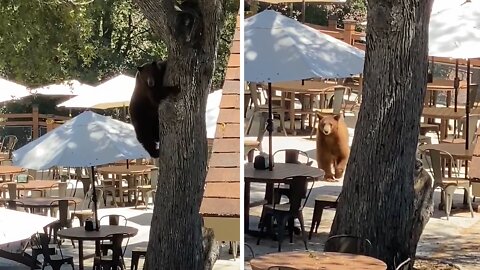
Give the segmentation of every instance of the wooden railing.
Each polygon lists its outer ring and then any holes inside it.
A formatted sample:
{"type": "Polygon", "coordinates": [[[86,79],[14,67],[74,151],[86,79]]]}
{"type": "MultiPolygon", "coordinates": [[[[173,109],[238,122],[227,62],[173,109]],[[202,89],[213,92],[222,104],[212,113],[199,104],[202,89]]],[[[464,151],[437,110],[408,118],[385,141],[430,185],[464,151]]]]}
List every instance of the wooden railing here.
{"type": "Polygon", "coordinates": [[[32,139],[35,139],[39,137],[39,128],[44,126],[47,130],[47,132],[64,123],[64,121],[71,119],[65,116],[59,116],[51,114],[40,114],[38,106],[33,105],[32,108],[32,113],[24,113],[4,114],[0,114],[0,126],[9,127],[32,127],[32,139]]]}

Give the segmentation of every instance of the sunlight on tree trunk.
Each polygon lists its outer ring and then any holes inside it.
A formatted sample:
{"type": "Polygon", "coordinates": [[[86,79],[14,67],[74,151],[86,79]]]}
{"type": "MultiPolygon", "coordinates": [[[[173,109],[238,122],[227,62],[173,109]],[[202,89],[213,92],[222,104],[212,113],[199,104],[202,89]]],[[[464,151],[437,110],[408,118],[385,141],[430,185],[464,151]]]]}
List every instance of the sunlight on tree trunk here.
{"type": "Polygon", "coordinates": [[[188,0],[190,12],[198,14],[190,36],[189,29],[185,29],[184,24],[179,27],[177,23],[178,15],[173,5],[178,1],[170,0],[159,1],[153,0],[135,0],[159,37],[165,42],[168,49],[168,64],[165,85],[180,85],[181,91],[179,96],[162,102],[159,107],[160,139],[159,180],[151,226],[147,257],[147,269],[204,269],[210,262],[204,262],[202,239],[202,222],[199,211],[204,189],[207,165],[207,146],[205,116],[207,98],[214,69],[219,35],[224,22],[224,12],[225,2],[221,0],[188,0]]]}
{"type": "Polygon", "coordinates": [[[402,260],[415,255],[419,237],[431,211],[431,189],[422,177],[415,179],[415,156],[427,79],[428,29],[432,0],[368,0],[368,8],[367,49],[365,59],[363,97],[352,145],[351,154],[345,176],[342,193],[331,230],[330,235],[347,234],[368,238],[374,246],[373,255],[386,262],[391,269],[402,260]]]}

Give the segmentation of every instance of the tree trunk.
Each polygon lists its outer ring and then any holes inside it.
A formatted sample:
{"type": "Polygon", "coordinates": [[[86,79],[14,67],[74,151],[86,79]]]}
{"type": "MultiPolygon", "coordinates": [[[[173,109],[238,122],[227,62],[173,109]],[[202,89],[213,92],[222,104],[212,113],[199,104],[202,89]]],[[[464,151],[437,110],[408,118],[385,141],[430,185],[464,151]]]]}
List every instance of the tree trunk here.
{"type": "Polygon", "coordinates": [[[342,193],[331,230],[330,235],[343,234],[356,235],[370,240],[374,246],[372,255],[386,262],[391,270],[395,264],[409,257],[414,257],[419,237],[423,228],[420,217],[428,213],[428,198],[432,192],[419,183],[418,193],[415,189],[415,156],[418,139],[420,119],[422,111],[427,79],[428,29],[432,0],[368,0],[367,46],[365,59],[363,93],[362,102],[356,127],[350,157],[345,176],[342,193]],[[422,197],[416,198],[416,194],[422,197]]]}
{"type": "Polygon", "coordinates": [[[175,0],[135,0],[155,31],[166,44],[169,54],[164,85],[180,85],[181,93],[176,97],[163,101],[159,106],[160,139],[159,178],[147,254],[148,269],[204,269],[204,258],[202,240],[202,221],[199,211],[203,195],[207,164],[207,144],[205,119],[206,103],[214,69],[219,34],[224,22],[224,8],[225,4],[223,0],[189,0],[191,11],[198,13],[200,19],[196,21],[197,27],[190,39],[185,35],[189,29],[179,29],[176,22],[178,15],[174,8],[175,0]]]}

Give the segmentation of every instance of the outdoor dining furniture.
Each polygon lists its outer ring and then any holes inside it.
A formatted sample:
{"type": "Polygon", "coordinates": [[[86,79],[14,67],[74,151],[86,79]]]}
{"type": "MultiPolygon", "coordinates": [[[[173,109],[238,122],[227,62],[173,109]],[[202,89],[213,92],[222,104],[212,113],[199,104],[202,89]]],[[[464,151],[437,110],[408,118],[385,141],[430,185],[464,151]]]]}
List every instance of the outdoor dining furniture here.
{"type": "Polygon", "coordinates": [[[379,259],[362,255],[357,255],[345,253],[331,252],[305,251],[294,251],[290,252],[272,253],[257,257],[251,260],[250,263],[252,270],[266,270],[273,266],[279,266],[290,267],[295,269],[310,270],[316,270],[320,269],[325,270],[344,270],[348,269],[363,270],[383,270],[387,269],[387,265],[379,259]]]}
{"type": "MultiPolygon", "coordinates": [[[[457,108],[457,112],[453,107],[424,107],[423,109],[422,116],[425,118],[437,118],[442,120],[440,130],[440,138],[443,139],[447,137],[447,120],[459,120],[466,115],[466,108],[457,108]]],[[[480,108],[472,108],[470,111],[471,114],[480,114],[480,108]]]]}
{"type": "Polygon", "coordinates": [[[311,226],[309,234],[309,241],[312,237],[313,232],[317,233],[321,220],[323,212],[324,209],[329,208],[336,208],[338,204],[338,200],[339,196],[320,194],[315,199],[314,209],[313,212],[311,226]]]}
{"type": "Polygon", "coordinates": [[[244,180],[245,184],[244,195],[244,227],[246,233],[253,233],[249,228],[249,212],[251,207],[268,203],[272,203],[273,189],[275,183],[283,183],[288,184],[292,181],[289,179],[295,176],[304,176],[309,177],[313,180],[318,181],[322,180],[325,174],[323,170],[302,164],[275,163],[273,170],[258,170],[253,167],[253,163],[248,163],[244,165],[244,180]],[[250,190],[252,182],[257,183],[266,183],[265,199],[259,202],[250,203],[250,190]]]}
{"type": "Polygon", "coordinates": [[[59,207],[58,201],[61,200],[66,200],[71,204],[78,204],[82,202],[82,199],[75,197],[66,197],[59,199],[61,198],[55,197],[33,197],[29,198],[28,197],[24,198],[18,198],[14,200],[13,201],[20,204],[22,208],[23,207],[29,209],[31,213],[33,213],[35,209],[49,209],[51,210],[59,207]]]}
{"type": "Polygon", "coordinates": [[[100,241],[103,240],[112,239],[113,235],[118,234],[123,234],[127,235],[131,237],[135,236],[138,232],[137,228],[127,226],[123,226],[101,225],[101,228],[97,231],[86,231],[84,227],[77,227],[60,230],[57,235],[62,238],[74,240],[78,240],[79,260],[79,270],[84,270],[84,261],[85,257],[83,253],[83,241],[95,241],[95,253],[98,257],[100,254],[100,241]]]}
{"type": "MultiPolygon", "coordinates": [[[[105,178],[115,182],[114,184],[119,193],[120,199],[120,204],[122,207],[125,203],[123,195],[125,191],[132,192],[135,196],[137,191],[136,187],[138,182],[136,177],[140,176],[142,178],[151,171],[152,168],[157,168],[153,165],[128,165],[128,169],[126,165],[118,165],[112,166],[101,167],[97,169],[98,173],[105,175],[111,174],[114,178],[105,178]],[[123,176],[127,181],[127,187],[122,186],[123,176]]],[[[127,197],[130,199],[130,196],[127,197]]]]}
{"type": "Polygon", "coordinates": [[[0,181],[4,181],[11,180],[13,179],[13,175],[25,172],[26,171],[24,168],[15,166],[6,165],[2,165],[1,167],[0,165],[0,181]]]}
{"type": "MultiPolygon", "coordinates": [[[[428,144],[420,145],[417,149],[423,152],[427,149],[431,149],[438,150],[442,152],[446,152],[450,154],[453,158],[455,160],[461,160],[468,161],[472,159],[474,149],[472,148],[466,150],[464,145],[463,144],[441,143],[439,144],[428,144]]],[[[468,175],[468,166],[466,166],[465,169],[465,174],[468,175]]],[[[451,176],[451,174],[448,175],[451,176]]],[[[450,169],[449,172],[451,171],[450,169]]]]}
{"type": "MultiPolygon", "coordinates": [[[[137,191],[140,195],[141,193],[142,200],[145,206],[145,209],[148,209],[149,198],[152,197],[152,202],[154,205],[155,201],[155,197],[157,188],[158,178],[158,169],[156,168],[152,168],[149,174],[150,182],[150,184],[137,186],[137,191]]],[[[135,208],[137,208],[137,206],[140,200],[138,195],[136,195],[137,199],[135,202],[135,208]]]]}
{"type": "Polygon", "coordinates": [[[0,258],[4,258],[18,262],[31,267],[36,265],[39,263],[25,252],[26,245],[28,245],[31,235],[42,230],[44,226],[55,220],[54,218],[50,217],[32,214],[24,212],[0,208],[0,233],[0,258]]]}
{"type": "Polygon", "coordinates": [[[426,161],[431,169],[434,181],[433,185],[433,189],[440,188],[442,192],[442,203],[445,197],[445,209],[448,221],[452,206],[454,193],[457,188],[461,188],[465,190],[466,195],[468,204],[471,214],[472,218],[474,217],[472,205],[472,188],[470,180],[464,178],[460,178],[458,174],[459,169],[455,166],[454,157],[450,153],[436,149],[430,148],[428,147],[423,150],[430,158],[430,162],[426,161]],[[449,177],[444,177],[442,170],[442,159],[447,160],[454,168],[456,175],[452,177],[451,174],[451,170],[449,170],[449,177]]]}
{"type": "Polygon", "coordinates": [[[307,244],[307,236],[305,231],[305,227],[303,215],[303,209],[309,197],[314,184],[314,181],[305,176],[295,176],[290,179],[284,179],[289,182],[289,202],[281,204],[276,202],[275,197],[273,200],[273,204],[264,204],[259,226],[260,228],[260,233],[257,241],[257,245],[259,244],[262,237],[264,228],[274,223],[278,224],[277,225],[278,250],[280,253],[285,229],[288,221],[289,227],[288,227],[290,238],[290,242],[293,242],[294,219],[298,219],[300,223],[300,227],[305,248],[308,249],[307,244]],[[308,182],[312,182],[311,186],[308,190],[308,182]]]}
{"type": "Polygon", "coordinates": [[[358,236],[342,234],[343,235],[335,235],[331,236],[326,240],[324,248],[324,252],[337,252],[369,256],[371,251],[372,251],[373,247],[369,239],[358,237],[358,236]]]}
{"type": "MultiPolygon", "coordinates": [[[[41,249],[43,257],[42,270],[47,266],[51,266],[53,270],[60,270],[63,265],[67,264],[71,265],[72,269],[74,269],[74,264],[73,257],[69,256],[64,256],[60,250],[59,254],[61,255],[56,255],[51,253],[50,236],[44,233],[38,233],[32,237],[33,248],[34,247],[41,249]]],[[[60,245],[57,246],[60,248],[60,245]]]]}

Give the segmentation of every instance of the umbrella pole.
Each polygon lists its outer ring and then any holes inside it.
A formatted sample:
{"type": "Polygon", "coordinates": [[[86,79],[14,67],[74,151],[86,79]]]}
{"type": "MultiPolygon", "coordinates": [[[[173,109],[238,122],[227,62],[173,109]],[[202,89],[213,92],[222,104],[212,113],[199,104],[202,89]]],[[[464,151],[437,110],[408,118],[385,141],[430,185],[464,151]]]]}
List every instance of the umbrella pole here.
{"type": "Polygon", "coordinates": [[[267,122],[267,129],[269,133],[269,170],[272,171],[273,169],[273,164],[272,146],[273,148],[272,141],[273,124],[272,107],[272,91],[271,84],[269,81],[268,86],[268,114],[269,116],[267,122]]]}
{"type": "Polygon", "coordinates": [[[455,70],[454,87],[454,111],[457,112],[458,92],[459,90],[459,79],[458,74],[459,64],[458,59],[456,59],[455,66],[455,70]]]}
{"type": "Polygon", "coordinates": [[[306,15],[305,17],[306,8],[306,5],[305,0],[303,0],[302,3],[302,23],[305,23],[306,17],[305,19],[306,15]]]}
{"type": "Polygon", "coordinates": [[[99,231],[98,217],[97,200],[95,185],[95,173],[94,166],[91,166],[91,171],[92,189],[92,194],[93,208],[95,223],[95,230],[98,231],[99,231]]]}
{"type": "Polygon", "coordinates": [[[465,149],[468,150],[469,146],[469,124],[470,104],[470,59],[467,59],[467,87],[466,106],[466,114],[465,127],[464,131],[466,140],[465,145],[465,149]]]}

